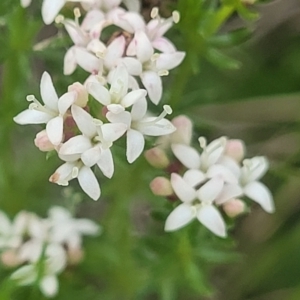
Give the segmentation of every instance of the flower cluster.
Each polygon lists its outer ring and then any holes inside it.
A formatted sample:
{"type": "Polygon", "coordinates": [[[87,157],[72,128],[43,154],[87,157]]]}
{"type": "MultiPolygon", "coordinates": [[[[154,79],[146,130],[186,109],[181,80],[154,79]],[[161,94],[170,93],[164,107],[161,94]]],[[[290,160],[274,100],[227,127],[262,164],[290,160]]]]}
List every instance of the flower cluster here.
{"type": "MultiPolygon", "coordinates": [[[[63,24],[74,44],[66,53],[64,61],[64,75],[70,75],[78,65],[90,74],[83,84],[76,82],[69,86],[67,92],[58,97],[50,76],[46,71],[42,76],[40,86],[42,104],[32,95],[27,96],[27,100],[31,102],[28,109],[17,115],[13,120],[19,124],[46,124],[46,128],[37,134],[35,144],[42,151],[56,151],[59,157],[64,163],[50,176],[50,181],[62,185],[68,185],[70,180],[77,178],[83,191],[95,201],[101,196],[101,190],[92,168],[97,165],[106,177],[111,178],[115,170],[111,148],[115,141],[126,135],[126,158],[129,163],[134,162],[143,152],[145,144],[145,136],[162,136],[175,132],[175,127],[164,117],[173,112],[168,105],[163,105],[163,111],[157,118],[148,112],[147,94],[153,104],[158,104],[162,96],[162,76],[168,75],[169,70],[179,65],[186,54],[176,50],[175,45],[162,35],[175,23],[179,21],[179,14],[175,11],[170,19],[161,18],[157,8],[152,9],[150,22],[146,24],[141,15],[135,11],[128,11],[119,6],[121,1],[90,0],[80,1],[81,11],[77,6],[74,10],[75,20],[67,19],[58,14],[66,1],[43,1],[42,15],[45,23],[49,24],[54,21],[63,24]],[[105,41],[104,29],[113,25],[119,29],[105,41]],[[91,101],[97,101],[102,107],[96,111],[92,111],[91,101]],[[80,25],[79,21],[82,11],[86,12],[80,25]]],[[[124,1],[129,8],[137,8],[137,1],[124,1]]],[[[29,2],[24,1],[22,5],[26,6],[29,2]]]]}
{"type": "Polygon", "coordinates": [[[224,137],[218,138],[207,145],[206,138],[199,137],[201,152],[190,146],[192,127],[191,122],[185,116],[180,116],[172,121],[177,127],[177,132],[158,141],[158,147],[148,150],[146,157],[151,164],[161,166],[172,172],[170,180],[164,177],[156,177],[151,184],[151,189],[156,194],[179,199],[181,203],[171,212],[166,221],[165,226],[165,231],[173,231],[181,228],[196,219],[215,234],[221,237],[226,237],[226,225],[221,213],[220,208],[229,216],[233,217],[244,211],[245,203],[240,197],[246,197],[258,203],[266,212],[271,213],[275,210],[271,193],[265,185],[259,181],[268,169],[268,163],[266,157],[256,157],[249,159],[244,159],[244,143],[240,140],[231,140],[224,137]],[[169,145],[173,154],[178,161],[171,165],[164,149],[169,145]]]}
{"type": "Polygon", "coordinates": [[[17,214],[13,221],[9,220],[5,213],[0,211],[0,250],[2,263],[7,267],[14,268],[19,267],[11,274],[11,279],[15,281],[18,285],[27,285],[38,284],[41,290],[45,296],[50,297],[54,296],[58,290],[58,281],[57,276],[66,268],[68,264],[76,264],[83,258],[82,239],[82,235],[98,235],[100,231],[99,225],[88,219],[74,219],[66,209],[57,206],[50,209],[47,218],[42,219],[33,213],[23,211],[17,214]]]}

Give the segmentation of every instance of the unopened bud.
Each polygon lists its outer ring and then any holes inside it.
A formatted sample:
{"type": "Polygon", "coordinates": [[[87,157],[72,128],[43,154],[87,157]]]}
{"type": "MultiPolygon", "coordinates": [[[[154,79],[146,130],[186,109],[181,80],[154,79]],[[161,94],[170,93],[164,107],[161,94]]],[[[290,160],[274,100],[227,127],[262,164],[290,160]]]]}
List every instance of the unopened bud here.
{"type": "Polygon", "coordinates": [[[150,188],[153,193],[154,194],[160,196],[170,196],[173,194],[173,190],[171,185],[170,180],[164,177],[156,177],[156,178],[152,180],[150,184],[150,188]]]}
{"type": "Polygon", "coordinates": [[[88,99],[88,93],[86,89],[81,83],[77,82],[74,83],[68,87],[68,92],[72,92],[73,91],[77,93],[77,97],[75,103],[77,105],[81,107],[85,107],[87,105],[88,99]]]}
{"type": "Polygon", "coordinates": [[[68,260],[69,264],[71,265],[75,265],[79,263],[83,260],[84,256],[84,253],[82,249],[80,248],[70,248],[67,250],[68,260]]]}
{"type": "Polygon", "coordinates": [[[21,262],[21,261],[15,250],[11,249],[7,250],[1,254],[1,260],[4,266],[12,268],[18,266],[21,262]]]}
{"type": "Polygon", "coordinates": [[[158,147],[154,147],[144,152],[145,157],[148,162],[154,167],[159,169],[163,169],[167,167],[168,166],[170,162],[164,150],[163,150],[158,147]]]}
{"type": "Polygon", "coordinates": [[[245,152],[245,146],[242,140],[234,139],[232,139],[227,141],[224,154],[230,157],[236,161],[239,162],[244,158],[245,152]]]}
{"type": "Polygon", "coordinates": [[[224,211],[229,217],[233,218],[245,212],[246,206],[244,202],[242,200],[238,199],[231,199],[223,204],[222,206],[224,211]]]}
{"type": "Polygon", "coordinates": [[[35,146],[39,148],[40,151],[46,152],[51,151],[55,149],[54,145],[51,143],[46,132],[46,130],[43,130],[37,134],[35,140],[34,139],[35,146]]]}
{"type": "Polygon", "coordinates": [[[183,115],[181,115],[176,117],[172,120],[172,124],[176,127],[177,130],[173,133],[172,134],[172,143],[190,145],[192,136],[192,124],[191,120],[187,117],[183,115]]]}

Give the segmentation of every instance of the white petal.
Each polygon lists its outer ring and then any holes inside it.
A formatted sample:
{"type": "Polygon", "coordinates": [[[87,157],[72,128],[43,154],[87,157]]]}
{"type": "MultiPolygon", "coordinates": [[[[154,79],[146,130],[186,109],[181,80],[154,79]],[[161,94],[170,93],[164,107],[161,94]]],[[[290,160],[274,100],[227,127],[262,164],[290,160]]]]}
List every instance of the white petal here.
{"type": "Polygon", "coordinates": [[[4,234],[5,235],[10,234],[11,228],[11,223],[8,217],[1,211],[0,212],[0,233],[4,234]]]}
{"type": "Polygon", "coordinates": [[[97,133],[96,128],[96,126],[91,115],[83,109],[80,107],[76,105],[72,105],[71,109],[72,115],[80,131],[85,135],[90,138],[91,138],[95,137],[97,133]]]}
{"type": "Polygon", "coordinates": [[[126,124],[122,123],[116,123],[112,124],[106,124],[102,125],[101,129],[102,131],[103,137],[105,141],[110,141],[112,142],[120,138],[126,131],[128,127],[126,124]]]}
{"type": "Polygon", "coordinates": [[[84,48],[76,47],[75,52],[76,62],[77,60],[78,65],[86,71],[90,73],[95,74],[101,69],[101,64],[100,59],[99,59],[94,55],[89,52],[84,48]]]}
{"type": "Polygon", "coordinates": [[[181,204],[175,208],[167,218],[165,225],[165,231],[174,231],[179,229],[191,222],[195,217],[196,215],[196,211],[194,207],[190,205],[186,204],[181,204]]]}
{"type": "Polygon", "coordinates": [[[217,197],[215,201],[218,205],[222,204],[228,200],[241,196],[243,194],[243,190],[242,189],[239,185],[235,184],[225,184],[221,192],[217,197]]]}
{"type": "Polygon", "coordinates": [[[145,33],[145,32],[144,32],[140,30],[136,32],[135,35],[134,39],[136,44],[136,55],[139,61],[142,63],[149,61],[154,52],[153,48],[149,39],[145,33]]]}
{"type": "Polygon", "coordinates": [[[75,101],[77,97],[77,93],[75,91],[73,92],[68,92],[64,94],[59,98],[58,103],[58,107],[59,113],[63,116],[75,101]]]}
{"type": "Polygon", "coordinates": [[[42,16],[44,21],[47,25],[53,22],[55,18],[61,9],[64,5],[66,1],[67,0],[44,0],[42,6],[42,16]]]}
{"type": "Polygon", "coordinates": [[[13,119],[15,122],[21,125],[32,124],[41,124],[46,123],[52,119],[53,117],[52,115],[33,109],[27,109],[20,113],[15,117],[13,119]]]}
{"type": "Polygon", "coordinates": [[[99,146],[97,145],[87,150],[81,155],[81,159],[85,166],[91,167],[95,165],[99,160],[101,155],[101,150],[99,146]]]}
{"type": "Polygon", "coordinates": [[[138,101],[135,102],[132,107],[131,112],[131,116],[133,121],[141,120],[145,115],[147,112],[147,100],[144,98],[143,98],[138,101]]]}
{"type": "Polygon", "coordinates": [[[87,84],[87,89],[88,93],[92,95],[97,101],[106,106],[107,105],[111,103],[111,97],[109,91],[103,86],[99,83],[95,83],[91,82],[87,84]]]}
{"type": "Polygon", "coordinates": [[[239,165],[235,160],[228,156],[224,156],[224,154],[218,161],[217,163],[222,165],[229,169],[237,178],[239,178],[241,173],[241,169],[239,165]]]}
{"type": "Polygon", "coordinates": [[[272,195],[267,187],[263,184],[259,182],[255,181],[251,182],[245,186],[244,191],[245,195],[254,201],[261,205],[261,206],[265,211],[269,213],[273,213],[275,210],[273,199],[272,195]]]}
{"type": "Polygon", "coordinates": [[[151,117],[143,120],[137,124],[139,131],[143,133],[145,135],[154,136],[158,136],[167,135],[173,133],[176,129],[176,128],[170,121],[166,119],[162,119],[157,122],[153,124],[148,125],[148,123],[155,120],[157,118],[153,117],[151,117]]]}
{"type": "Polygon", "coordinates": [[[18,284],[23,285],[27,285],[31,284],[36,280],[37,276],[37,274],[34,266],[32,265],[25,265],[16,270],[11,276],[10,278],[18,281],[18,284]]]}
{"type": "Polygon", "coordinates": [[[111,178],[114,172],[114,164],[112,154],[110,150],[111,149],[107,149],[103,150],[103,148],[99,159],[97,163],[102,172],[106,177],[111,178]]]}
{"type": "Polygon", "coordinates": [[[66,162],[68,163],[65,163],[58,168],[57,169],[51,176],[49,179],[50,182],[57,183],[59,184],[67,179],[71,174],[73,170],[74,166],[74,164],[72,163],[66,162]]]}
{"type": "Polygon", "coordinates": [[[140,1],[138,0],[123,0],[122,2],[125,4],[129,11],[133,11],[138,12],[140,11],[140,1]]]}
{"type": "Polygon", "coordinates": [[[192,202],[196,197],[196,193],[195,189],[191,186],[179,175],[175,173],[172,173],[171,176],[171,184],[175,193],[181,201],[186,202],[192,202]]]}
{"type": "Polygon", "coordinates": [[[58,291],[58,281],[55,275],[48,275],[48,276],[44,276],[40,282],[40,288],[43,294],[47,297],[52,297],[56,295],[58,291]]]}
{"type": "Polygon", "coordinates": [[[47,123],[46,128],[47,135],[50,141],[53,145],[58,145],[61,143],[63,136],[63,117],[59,116],[58,116],[54,118],[47,123]]]}
{"type": "Polygon", "coordinates": [[[141,154],[144,148],[145,141],[143,135],[138,131],[130,129],[130,130],[127,131],[127,145],[126,156],[129,163],[131,163],[135,161],[141,154]]]}
{"type": "Polygon", "coordinates": [[[75,70],[77,66],[77,65],[76,59],[74,51],[74,47],[70,47],[72,48],[68,49],[64,57],[64,72],[63,70],[64,75],[71,75],[75,70]]]}
{"type": "Polygon", "coordinates": [[[109,112],[106,114],[106,118],[112,123],[122,123],[126,125],[127,125],[128,128],[130,128],[131,120],[131,114],[127,111],[125,111],[118,114],[115,114],[111,112],[109,112]]]}
{"type": "Polygon", "coordinates": [[[83,166],[80,170],[78,176],[78,181],[81,187],[86,194],[94,200],[98,200],[101,194],[101,192],[99,184],[94,174],[91,169],[85,166],[83,166]]]}
{"type": "Polygon", "coordinates": [[[220,164],[213,164],[207,171],[207,176],[208,178],[212,178],[218,175],[220,175],[223,179],[225,182],[232,183],[238,183],[238,179],[231,171],[231,170],[220,164]]]}
{"type": "Polygon", "coordinates": [[[125,49],[125,43],[126,45],[125,37],[122,35],[113,40],[113,41],[107,48],[104,60],[104,64],[107,69],[110,69],[114,67],[116,63],[117,60],[122,57],[125,49]]]}
{"type": "Polygon", "coordinates": [[[122,105],[118,104],[109,104],[108,106],[107,104],[107,109],[108,111],[113,113],[114,114],[119,114],[125,111],[125,109],[122,105]]]}
{"type": "Polygon", "coordinates": [[[152,45],[153,47],[161,52],[165,53],[169,53],[176,52],[176,49],[172,42],[170,42],[167,38],[163,37],[158,37],[160,38],[156,38],[153,42],[152,40],[152,45]]]}
{"type": "Polygon", "coordinates": [[[226,237],[226,226],[224,221],[220,213],[217,209],[217,208],[211,205],[205,205],[198,209],[197,215],[197,219],[206,227],[215,234],[221,237],[226,237]]]}
{"type": "Polygon", "coordinates": [[[132,91],[125,95],[121,101],[121,103],[124,107],[128,107],[132,105],[137,101],[143,99],[146,95],[147,94],[146,90],[142,89],[140,89],[132,91]]]}
{"type": "Polygon", "coordinates": [[[209,203],[215,200],[216,198],[221,192],[224,185],[224,183],[223,179],[219,176],[218,176],[211,179],[206,183],[197,191],[197,195],[199,199],[200,200],[205,203],[209,203]]]}
{"type": "Polygon", "coordinates": [[[94,26],[105,18],[104,13],[101,11],[97,9],[93,9],[88,12],[87,13],[84,18],[84,19],[81,24],[81,29],[84,31],[89,32],[94,26]]]}
{"type": "Polygon", "coordinates": [[[264,157],[255,157],[249,160],[252,167],[250,167],[250,173],[249,173],[247,178],[248,182],[258,180],[265,174],[269,167],[269,165],[268,160],[264,157]]]}
{"type": "Polygon", "coordinates": [[[200,166],[200,156],[198,152],[193,148],[192,147],[180,144],[172,144],[171,147],[172,150],[177,159],[185,166],[190,169],[198,169],[200,166]]]}
{"type": "Polygon", "coordinates": [[[82,135],[78,135],[78,136],[73,137],[63,144],[59,150],[59,155],[66,155],[81,154],[92,147],[92,143],[91,143],[90,139],[82,135]]]}
{"type": "Polygon", "coordinates": [[[114,93],[115,102],[116,101],[120,101],[120,99],[124,97],[127,93],[129,80],[129,76],[128,72],[126,68],[123,64],[119,64],[113,73],[111,82],[110,93],[114,93]]]}
{"type": "Polygon", "coordinates": [[[156,72],[152,71],[145,71],[141,74],[141,78],[142,82],[148,93],[148,95],[150,99],[154,104],[158,104],[161,99],[162,95],[162,82],[160,77],[156,72]]]}
{"type": "Polygon", "coordinates": [[[58,111],[58,97],[54,87],[53,84],[52,80],[50,76],[47,72],[44,72],[41,79],[40,86],[40,91],[43,101],[47,107],[54,111],[58,111]]]}
{"type": "Polygon", "coordinates": [[[189,185],[193,187],[195,187],[204,181],[206,178],[205,174],[202,171],[194,169],[189,169],[191,170],[186,171],[183,176],[184,181],[189,185]]]}
{"type": "Polygon", "coordinates": [[[158,70],[170,70],[178,66],[183,60],[185,56],[185,52],[176,52],[172,53],[161,53],[156,61],[156,66],[158,70]]]}
{"type": "Polygon", "coordinates": [[[100,233],[100,226],[91,220],[87,219],[77,219],[76,222],[76,228],[81,234],[86,235],[96,235],[100,233]]]}
{"type": "Polygon", "coordinates": [[[123,59],[122,57],[122,62],[126,67],[130,75],[139,76],[142,72],[142,66],[141,62],[136,59],[137,58],[129,57],[124,57],[123,59]]]}

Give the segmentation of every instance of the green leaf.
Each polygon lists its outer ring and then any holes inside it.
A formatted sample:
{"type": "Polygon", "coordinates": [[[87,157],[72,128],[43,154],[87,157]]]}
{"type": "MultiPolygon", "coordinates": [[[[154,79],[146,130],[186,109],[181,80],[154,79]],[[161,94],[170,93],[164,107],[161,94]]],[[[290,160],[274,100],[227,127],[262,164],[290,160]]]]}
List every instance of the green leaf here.
{"type": "Polygon", "coordinates": [[[209,48],[206,53],[206,59],[215,65],[220,68],[229,69],[235,70],[240,68],[241,67],[241,63],[238,61],[225,55],[219,51],[213,48],[209,48]]]}
{"type": "Polygon", "coordinates": [[[211,37],[208,41],[209,44],[214,47],[222,48],[231,47],[235,45],[238,45],[246,41],[251,37],[252,32],[253,31],[248,28],[240,28],[229,33],[215,36],[211,37]]]}

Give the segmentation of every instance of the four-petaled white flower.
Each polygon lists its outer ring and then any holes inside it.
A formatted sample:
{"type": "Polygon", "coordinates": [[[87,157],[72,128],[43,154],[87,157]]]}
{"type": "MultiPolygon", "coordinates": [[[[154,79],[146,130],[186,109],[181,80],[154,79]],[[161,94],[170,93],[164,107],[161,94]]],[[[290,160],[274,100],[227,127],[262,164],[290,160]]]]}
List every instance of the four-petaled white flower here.
{"type": "Polygon", "coordinates": [[[63,128],[64,118],[67,111],[73,103],[75,103],[77,96],[77,92],[68,92],[64,94],[59,98],[58,97],[52,82],[50,75],[46,72],[44,72],[41,79],[40,88],[41,96],[44,102],[44,106],[32,95],[27,96],[28,101],[32,102],[28,109],[18,114],[14,119],[15,122],[22,125],[27,124],[46,124],[46,130],[48,137],[50,141],[53,145],[59,145],[63,138],[63,128]]]}
{"type": "Polygon", "coordinates": [[[107,119],[112,123],[123,123],[127,125],[128,129],[127,128],[126,141],[127,145],[126,156],[129,163],[133,162],[139,157],[142,152],[144,148],[145,142],[144,135],[151,136],[159,136],[169,134],[175,131],[176,129],[170,121],[164,118],[166,115],[171,113],[172,111],[170,107],[166,105],[164,107],[164,111],[157,117],[152,117],[146,116],[147,110],[147,103],[146,99],[142,99],[134,103],[132,107],[131,112],[125,111],[115,114],[109,111],[106,115],[107,119]]]}
{"type": "Polygon", "coordinates": [[[216,204],[222,203],[234,197],[241,195],[241,189],[236,189],[235,186],[225,185],[221,176],[217,176],[207,181],[203,172],[196,170],[188,170],[182,177],[175,173],[171,173],[171,184],[175,193],[183,203],[176,207],[167,218],[165,226],[165,231],[173,231],[181,228],[189,223],[196,218],[206,227],[215,234],[221,237],[226,237],[226,225],[221,215],[216,206],[216,204]]]}

